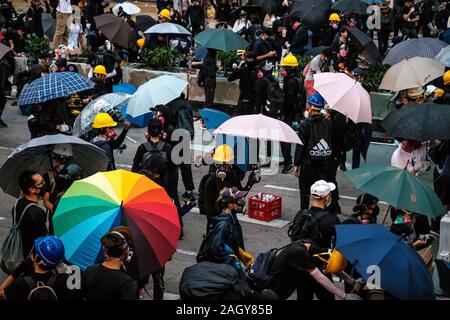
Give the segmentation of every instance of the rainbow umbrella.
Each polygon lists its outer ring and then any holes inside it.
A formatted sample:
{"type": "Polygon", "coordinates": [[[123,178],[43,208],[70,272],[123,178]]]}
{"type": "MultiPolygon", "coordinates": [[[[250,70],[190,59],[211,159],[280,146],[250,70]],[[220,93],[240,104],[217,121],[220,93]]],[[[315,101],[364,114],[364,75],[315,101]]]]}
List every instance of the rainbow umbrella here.
{"type": "Polygon", "coordinates": [[[100,241],[101,237],[117,226],[127,226],[132,229],[134,256],[129,268],[130,274],[136,274],[143,277],[161,269],[172,256],[176,249],[180,233],[180,226],[176,207],[163,188],[143,175],[121,170],[97,173],[87,178],[74,182],[61,199],[53,218],[55,234],[60,237],[65,247],[65,258],[71,264],[77,265],[83,270],[96,263],[101,263],[105,257],[100,241]]]}

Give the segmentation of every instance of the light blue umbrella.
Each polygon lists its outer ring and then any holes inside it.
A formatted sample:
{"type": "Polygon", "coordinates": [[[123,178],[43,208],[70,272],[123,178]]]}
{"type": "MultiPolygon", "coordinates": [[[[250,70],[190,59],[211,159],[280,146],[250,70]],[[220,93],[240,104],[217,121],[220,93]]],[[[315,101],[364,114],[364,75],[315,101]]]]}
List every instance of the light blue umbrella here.
{"type": "Polygon", "coordinates": [[[450,67],[450,46],[445,46],[447,47],[442,48],[438,55],[436,56],[436,60],[440,62],[446,66],[446,67],[450,67]]]}
{"type": "Polygon", "coordinates": [[[41,103],[50,100],[63,97],[67,97],[73,94],[93,88],[94,84],[85,77],[78,73],[72,72],[57,72],[37,79],[24,88],[19,98],[18,105],[20,106],[41,103]]]}
{"type": "Polygon", "coordinates": [[[187,29],[180,25],[174,23],[166,22],[164,23],[159,23],[151,27],[145,31],[144,30],[144,34],[156,34],[175,35],[183,35],[190,36],[191,34],[187,29]]]}
{"type": "Polygon", "coordinates": [[[163,75],[159,77],[152,79],[140,86],[129,102],[125,112],[132,117],[137,117],[149,113],[150,109],[158,105],[164,105],[179,97],[188,84],[187,81],[168,75],[163,75]]]}
{"type": "MultiPolygon", "coordinates": [[[[126,109],[128,105],[128,101],[124,103],[120,110],[120,111],[125,118],[132,123],[137,126],[142,128],[145,127],[153,116],[152,112],[142,115],[143,116],[133,117],[131,116],[126,113],[126,109]]],[[[113,88],[113,92],[122,93],[133,95],[137,90],[133,85],[126,83],[120,83],[122,84],[114,85],[113,88]]]]}
{"type": "Polygon", "coordinates": [[[100,113],[111,113],[113,114],[119,111],[122,105],[126,103],[132,96],[127,94],[121,93],[108,93],[90,102],[82,111],[75,120],[73,130],[73,135],[79,137],[85,134],[94,128],[92,127],[95,116],[100,113]]]}

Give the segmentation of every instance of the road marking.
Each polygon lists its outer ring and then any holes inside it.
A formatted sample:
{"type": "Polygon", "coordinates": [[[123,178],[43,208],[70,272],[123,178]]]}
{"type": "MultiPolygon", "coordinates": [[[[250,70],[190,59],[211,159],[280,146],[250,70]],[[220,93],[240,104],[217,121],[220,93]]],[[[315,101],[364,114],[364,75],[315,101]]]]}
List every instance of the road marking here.
{"type": "Polygon", "coordinates": [[[0,150],[6,150],[11,151],[15,150],[15,148],[7,147],[0,146],[0,150]]]}
{"type": "MultiPolygon", "coordinates": [[[[169,293],[165,292],[164,295],[164,300],[179,300],[180,296],[177,294],[169,293]]],[[[149,290],[147,294],[144,295],[146,296],[141,297],[141,300],[153,300],[153,290],[149,290]]]]}
{"type": "MultiPolygon", "coordinates": [[[[280,186],[269,185],[265,185],[264,188],[269,188],[281,190],[296,192],[299,192],[299,189],[293,188],[284,187],[280,186]]],[[[339,198],[349,200],[356,201],[357,197],[343,195],[339,195],[339,198]]],[[[379,201],[380,204],[385,205],[389,205],[389,204],[383,201],[379,201]]]]}
{"type": "Polygon", "coordinates": [[[197,254],[196,252],[184,250],[182,249],[177,249],[176,251],[177,253],[191,256],[196,256],[197,254]]]}
{"type": "Polygon", "coordinates": [[[7,218],[1,217],[0,216],[0,221],[5,220],[7,218]]]}
{"type": "Polygon", "coordinates": [[[130,169],[133,167],[131,165],[123,164],[116,164],[117,167],[125,168],[130,169]]]}
{"type": "MultiPolygon", "coordinates": [[[[280,228],[280,229],[290,223],[290,221],[283,220],[279,219],[275,219],[269,222],[261,221],[256,219],[250,218],[247,215],[237,214],[237,217],[239,221],[267,226],[269,227],[280,228]]],[[[196,208],[192,208],[190,212],[199,214],[199,207],[194,207],[196,208]]]]}

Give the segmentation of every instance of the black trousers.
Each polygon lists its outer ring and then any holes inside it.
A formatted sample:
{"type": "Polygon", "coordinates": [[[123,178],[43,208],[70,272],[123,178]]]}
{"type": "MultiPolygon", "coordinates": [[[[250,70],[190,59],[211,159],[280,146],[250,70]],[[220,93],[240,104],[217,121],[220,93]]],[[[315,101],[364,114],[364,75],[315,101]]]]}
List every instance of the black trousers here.
{"type": "Polygon", "coordinates": [[[4,88],[2,87],[0,87],[0,118],[1,118],[5,107],[7,102],[7,100],[6,96],[4,92],[4,88]]]}
{"type": "MultiPolygon", "coordinates": [[[[360,147],[356,147],[352,149],[352,169],[355,169],[360,167],[361,156],[361,152],[360,147]]],[[[343,151],[341,157],[340,165],[345,166],[346,161],[347,157],[347,152],[343,151]]]]}
{"type": "Polygon", "coordinates": [[[214,105],[215,89],[217,88],[213,87],[205,86],[204,89],[205,97],[205,101],[204,106],[206,107],[210,107],[214,105]]]}
{"type": "Polygon", "coordinates": [[[165,268],[164,268],[160,271],[156,272],[152,274],[153,286],[153,300],[158,301],[160,301],[164,299],[165,286],[164,277],[165,272],[165,268]]]}
{"type": "Polygon", "coordinates": [[[195,189],[192,173],[192,169],[191,164],[187,164],[183,163],[179,165],[178,166],[180,170],[183,183],[184,186],[186,191],[191,191],[195,189]]]}
{"type": "Polygon", "coordinates": [[[378,33],[378,37],[379,51],[380,57],[384,57],[386,52],[388,48],[389,38],[391,31],[389,30],[379,30],[378,33]]]}
{"type": "MultiPolygon", "coordinates": [[[[317,282],[316,282],[314,278],[308,274],[304,276],[299,287],[297,289],[297,300],[302,301],[312,301],[314,298],[315,294],[319,300],[331,301],[335,300],[335,295],[330,292],[324,288],[317,282]]],[[[326,276],[332,281],[331,274],[326,276]]]]}
{"type": "MultiPolygon", "coordinates": [[[[280,145],[281,145],[281,149],[284,160],[286,162],[292,163],[292,155],[291,150],[292,152],[291,144],[289,143],[281,142],[280,145]]],[[[293,120],[294,122],[294,115],[286,115],[283,121],[284,122],[289,126],[291,127],[293,120]]]]}
{"type": "Polygon", "coordinates": [[[310,201],[310,188],[315,182],[319,180],[323,180],[334,183],[336,185],[336,189],[331,193],[332,197],[332,201],[328,209],[331,212],[340,212],[339,203],[339,197],[338,188],[336,180],[336,175],[338,166],[337,162],[327,162],[329,161],[321,163],[318,162],[314,165],[304,165],[300,167],[299,183],[300,195],[300,206],[301,210],[308,209],[310,201]]]}

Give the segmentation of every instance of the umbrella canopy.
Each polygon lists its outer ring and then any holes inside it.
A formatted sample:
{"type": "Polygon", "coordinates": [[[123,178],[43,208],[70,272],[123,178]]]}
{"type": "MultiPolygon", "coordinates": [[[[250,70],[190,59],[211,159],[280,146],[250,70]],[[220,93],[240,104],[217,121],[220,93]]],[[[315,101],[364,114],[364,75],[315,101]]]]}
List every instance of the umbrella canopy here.
{"type": "Polygon", "coordinates": [[[329,48],[326,46],[317,46],[319,47],[314,47],[306,51],[305,56],[312,56],[314,57],[319,54],[322,53],[325,48],[329,48]]]}
{"type": "Polygon", "coordinates": [[[135,44],[135,34],[132,28],[125,22],[120,18],[112,14],[102,14],[94,17],[97,29],[101,31],[111,42],[125,48],[132,48],[135,44]]]}
{"type": "Polygon", "coordinates": [[[1,43],[0,44],[0,59],[2,59],[5,55],[8,52],[12,50],[11,48],[1,43]]]}
{"type": "Polygon", "coordinates": [[[398,63],[405,59],[409,58],[418,57],[433,58],[438,55],[441,50],[448,45],[448,44],[440,40],[432,38],[420,38],[416,39],[410,39],[401,42],[394,46],[388,53],[383,61],[383,64],[388,64],[393,65],[398,63]]]}
{"type": "Polygon", "coordinates": [[[378,50],[375,44],[371,38],[365,33],[355,27],[345,27],[348,31],[349,36],[350,40],[357,48],[360,55],[366,59],[369,64],[373,65],[378,65],[380,59],[378,50]]]}
{"type": "Polygon", "coordinates": [[[255,115],[246,115],[233,117],[218,127],[214,132],[214,134],[223,134],[232,136],[252,138],[253,139],[258,139],[284,142],[298,144],[303,144],[298,136],[290,126],[281,121],[261,114],[255,115]]]}
{"type": "Polygon", "coordinates": [[[380,271],[380,287],[400,299],[407,300],[430,300],[435,299],[434,290],[432,279],[427,267],[422,258],[403,241],[380,225],[374,224],[349,224],[345,225],[336,225],[336,249],[344,255],[366,282],[373,271],[369,271],[375,266],[378,266],[380,271]]]}
{"type": "Polygon", "coordinates": [[[146,15],[138,15],[140,16],[136,16],[136,25],[137,29],[143,32],[153,26],[158,22],[150,16],[146,15]]]}
{"type": "Polygon", "coordinates": [[[216,49],[222,51],[230,51],[246,49],[250,44],[237,34],[230,30],[224,29],[220,29],[212,28],[201,32],[195,37],[195,41],[201,45],[207,48],[216,49]]]}
{"type": "Polygon", "coordinates": [[[372,121],[372,117],[371,102],[369,93],[363,88],[359,82],[342,73],[333,73],[328,72],[322,73],[314,74],[314,89],[318,91],[324,98],[330,107],[346,116],[356,123],[360,122],[371,123],[372,121]]]}
{"type": "Polygon", "coordinates": [[[267,12],[260,7],[261,6],[255,5],[246,5],[232,10],[226,20],[227,23],[232,26],[236,20],[240,17],[240,12],[244,10],[247,14],[247,18],[253,17],[257,18],[258,25],[259,24],[263,24],[266,13],[267,12]]]}
{"type": "Polygon", "coordinates": [[[149,113],[151,108],[161,104],[163,105],[179,97],[188,84],[186,81],[169,75],[163,75],[147,82],[139,87],[139,88],[129,101],[125,113],[133,117],[137,117],[149,113]]]}
{"type": "Polygon", "coordinates": [[[176,35],[186,35],[188,36],[192,34],[187,30],[187,29],[180,25],[174,23],[167,22],[163,23],[156,24],[145,31],[144,30],[144,34],[157,34],[176,35]]]}
{"type": "Polygon", "coordinates": [[[419,141],[426,141],[436,139],[450,139],[450,106],[430,103],[426,103],[424,104],[409,104],[397,110],[391,111],[381,123],[382,126],[390,136],[395,137],[407,138],[419,141]]]}
{"type": "MultiPolygon", "coordinates": [[[[125,118],[132,123],[137,126],[142,128],[147,126],[150,120],[153,116],[152,112],[147,113],[143,115],[137,117],[133,117],[127,114],[126,111],[128,105],[128,101],[122,105],[120,111],[125,118]]],[[[113,88],[113,92],[126,94],[133,95],[137,90],[133,85],[126,83],[120,83],[122,84],[114,85],[113,88]]]]}
{"type": "Polygon", "coordinates": [[[350,14],[352,13],[362,15],[367,15],[367,13],[368,3],[365,2],[361,0],[338,0],[338,1],[334,3],[332,7],[333,9],[341,11],[343,13],[350,14]]]}
{"type": "MultiPolygon", "coordinates": [[[[225,143],[234,149],[235,159],[231,163],[235,164],[244,172],[248,171],[249,161],[249,144],[248,139],[245,138],[245,141],[242,141],[243,138],[231,137],[227,137],[226,135],[218,134],[215,138],[217,145],[220,145],[225,143]],[[240,156],[243,152],[244,157],[240,156]]],[[[199,110],[203,120],[208,131],[212,132],[225,122],[231,118],[230,115],[218,110],[209,108],[204,108],[199,110]]]]}
{"type": "Polygon", "coordinates": [[[449,67],[450,65],[450,46],[445,46],[447,47],[442,48],[438,55],[437,55],[435,59],[446,66],[447,67],[449,67]]]}
{"type": "Polygon", "coordinates": [[[407,59],[390,67],[385,74],[379,87],[381,89],[393,91],[398,91],[422,86],[442,76],[445,70],[445,66],[442,64],[430,58],[414,57],[416,58],[407,59]]]}
{"type": "Polygon", "coordinates": [[[103,150],[90,143],[76,137],[59,134],[54,135],[48,135],[33,139],[27,143],[18,147],[9,155],[7,160],[0,169],[0,186],[4,192],[18,198],[21,191],[18,182],[18,178],[22,171],[29,169],[44,174],[52,170],[50,155],[55,145],[62,144],[70,144],[72,147],[73,159],[82,167],[84,175],[89,175],[101,171],[106,170],[109,160],[103,150]]]}
{"type": "Polygon", "coordinates": [[[56,19],[54,19],[50,13],[42,13],[42,24],[44,33],[48,38],[52,40],[54,36],[56,29],[56,19]]]}
{"type": "Polygon", "coordinates": [[[301,21],[301,22],[315,33],[319,32],[323,25],[327,23],[332,4],[331,0],[300,0],[295,2],[290,12],[290,16],[298,17],[301,21]]]}
{"type": "Polygon", "coordinates": [[[93,88],[94,84],[85,77],[78,73],[72,72],[56,72],[35,80],[30,84],[24,88],[20,95],[18,103],[19,106],[41,103],[50,100],[62,97],[67,97],[75,93],[87,90],[93,88]]]}
{"type": "Polygon", "coordinates": [[[280,7],[280,2],[276,0],[258,0],[257,3],[261,8],[269,14],[274,14],[280,7]]]}
{"type": "Polygon", "coordinates": [[[135,15],[141,12],[141,10],[139,7],[132,3],[128,2],[123,2],[119,4],[117,4],[113,7],[112,12],[113,14],[118,15],[121,7],[123,11],[129,15],[135,15]]]}
{"type": "Polygon", "coordinates": [[[131,97],[131,95],[119,93],[108,93],[90,102],[82,111],[75,120],[73,128],[73,135],[80,137],[94,128],[92,127],[95,116],[100,113],[113,113],[118,112],[122,105],[126,103],[131,97]]]}
{"type": "Polygon", "coordinates": [[[102,263],[104,254],[100,240],[102,236],[119,225],[127,226],[132,229],[133,245],[137,267],[137,274],[142,277],[160,270],[172,256],[176,249],[180,233],[180,225],[176,206],[163,188],[143,175],[121,170],[106,172],[101,172],[84,179],[74,182],[61,199],[53,218],[55,235],[59,236],[65,247],[65,257],[67,261],[78,266],[83,270],[95,263],[102,263]]]}
{"type": "Polygon", "coordinates": [[[446,212],[446,211],[441,201],[433,190],[418,177],[406,170],[394,167],[387,167],[376,165],[365,166],[365,167],[348,171],[345,174],[355,187],[364,192],[369,193],[388,203],[395,208],[409,211],[425,215],[432,217],[436,217],[446,212]]]}

